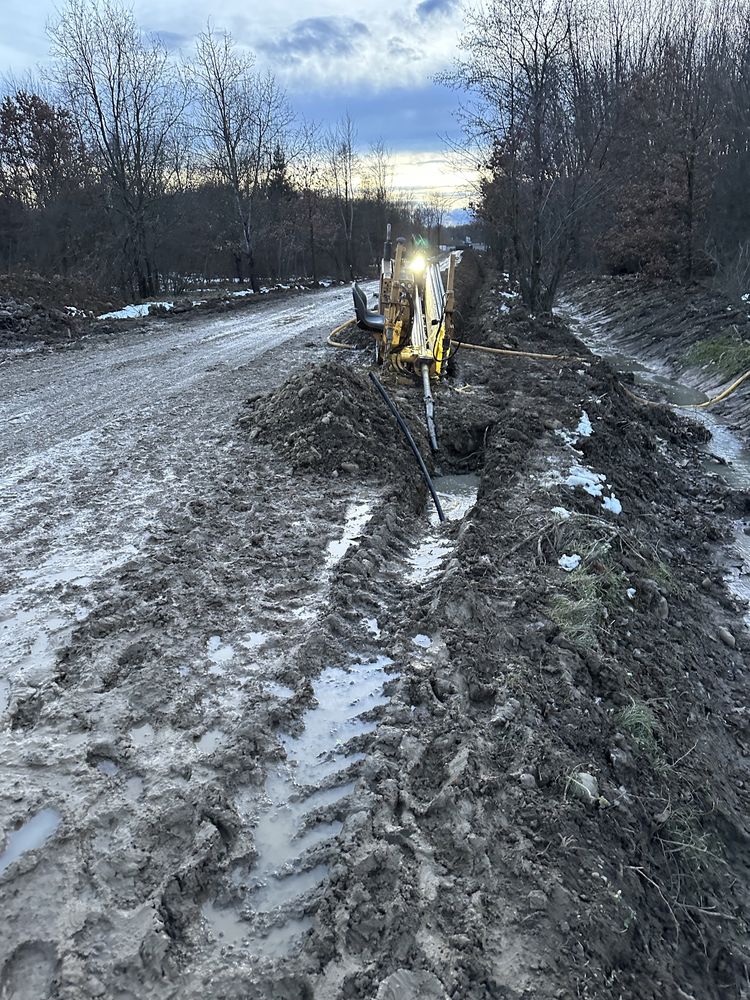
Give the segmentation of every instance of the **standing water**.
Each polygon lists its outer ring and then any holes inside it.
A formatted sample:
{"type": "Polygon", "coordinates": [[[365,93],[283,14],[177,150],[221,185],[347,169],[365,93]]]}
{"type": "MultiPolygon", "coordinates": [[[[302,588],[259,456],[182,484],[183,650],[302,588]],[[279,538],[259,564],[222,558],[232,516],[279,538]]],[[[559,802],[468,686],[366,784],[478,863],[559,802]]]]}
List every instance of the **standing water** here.
{"type": "MultiPolygon", "coordinates": [[[[320,849],[340,832],[343,823],[326,817],[325,809],[340,803],[355,787],[343,772],[364,754],[348,752],[350,740],[373,731],[377,724],[361,717],[388,700],[383,690],[392,661],[383,656],[373,661],[357,663],[349,670],[327,668],[313,684],[317,706],[307,711],[302,720],[304,727],[299,736],[283,735],[282,740],[287,759],[267,774],[264,806],[255,818],[254,837],[256,856],[252,864],[240,863],[231,870],[229,893],[234,905],[212,900],[203,905],[203,914],[211,935],[227,944],[241,944],[249,953],[276,958],[288,953],[312,922],[306,912],[305,899],[322,884],[328,869],[320,849]]],[[[246,811],[238,801],[238,813],[246,811]]]]}
{"type": "MultiPolygon", "coordinates": [[[[432,577],[444,564],[452,551],[454,543],[446,531],[448,524],[441,524],[431,499],[428,502],[430,530],[428,535],[410,555],[411,568],[407,575],[408,583],[423,583],[432,577]]],[[[476,503],[480,479],[476,474],[436,476],[433,483],[438,494],[447,522],[462,520],[476,503]]]]}

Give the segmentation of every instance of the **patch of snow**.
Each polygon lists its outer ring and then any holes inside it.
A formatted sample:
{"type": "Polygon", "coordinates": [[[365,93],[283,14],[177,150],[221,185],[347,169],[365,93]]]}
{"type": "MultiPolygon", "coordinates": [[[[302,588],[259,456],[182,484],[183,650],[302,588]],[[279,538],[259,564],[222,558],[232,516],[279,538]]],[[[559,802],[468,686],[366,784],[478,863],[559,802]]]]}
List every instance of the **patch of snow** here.
{"type": "Polygon", "coordinates": [[[364,623],[368,631],[377,638],[379,638],[381,634],[381,630],[379,626],[377,618],[372,617],[364,619],[364,623]]]}
{"type": "Polygon", "coordinates": [[[590,437],[593,433],[593,428],[589,417],[586,410],[583,410],[576,431],[579,436],[586,437],[590,437]]]}
{"type": "Polygon", "coordinates": [[[245,289],[241,290],[235,291],[231,293],[231,297],[245,297],[253,295],[254,291],[251,289],[245,289]]]}
{"type": "Polygon", "coordinates": [[[582,558],[579,554],[568,555],[564,554],[558,559],[558,565],[567,572],[571,572],[579,568],[582,558]]]}
{"type": "Polygon", "coordinates": [[[151,308],[163,308],[169,312],[173,307],[173,303],[164,301],[148,303],[133,304],[123,307],[122,309],[100,315],[98,318],[106,320],[115,320],[137,318],[149,316],[151,308]]]}
{"type": "Polygon", "coordinates": [[[563,507],[557,506],[551,509],[551,512],[556,515],[558,519],[563,520],[569,519],[572,515],[570,511],[563,507]]]}
{"type": "Polygon", "coordinates": [[[74,306],[65,306],[65,311],[70,315],[74,317],[84,317],[88,314],[83,310],[79,309],[74,306]]]}
{"type": "Polygon", "coordinates": [[[603,498],[602,507],[606,510],[618,515],[622,512],[622,506],[619,500],[615,497],[614,493],[609,496],[603,498]]]}
{"type": "Polygon", "coordinates": [[[585,467],[579,465],[571,467],[568,477],[564,481],[566,485],[574,489],[580,486],[585,492],[594,497],[601,497],[603,493],[603,484],[606,484],[606,477],[601,474],[593,472],[585,467]]]}
{"type": "Polygon", "coordinates": [[[635,597],[637,592],[636,589],[631,587],[632,588],[628,588],[626,592],[628,599],[633,600],[634,600],[635,597]]]}

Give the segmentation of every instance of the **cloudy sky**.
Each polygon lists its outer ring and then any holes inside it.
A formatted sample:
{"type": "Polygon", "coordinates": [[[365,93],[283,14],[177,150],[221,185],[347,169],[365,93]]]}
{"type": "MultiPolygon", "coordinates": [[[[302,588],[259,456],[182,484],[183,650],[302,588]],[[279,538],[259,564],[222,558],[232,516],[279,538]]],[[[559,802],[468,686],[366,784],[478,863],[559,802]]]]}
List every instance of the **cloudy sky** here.
{"type": "MultiPolygon", "coordinates": [[[[362,149],[381,138],[395,154],[396,185],[420,195],[430,189],[455,192],[455,208],[469,199],[471,179],[445,156],[444,136],[457,136],[455,93],[433,82],[435,74],[450,65],[461,28],[461,0],[403,0],[396,4],[375,0],[288,0],[261,3],[244,0],[213,0],[208,6],[189,0],[131,0],[142,29],[157,34],[172,51],[189,53],[194,36],[205,27],[207,13],[217,29],[228,29],[239,43],[255,51],[260,64],[271,68],[287,90],[292,104],[300,114],[327,123],[348,111],[356,123],[362,149]]],[[[59,0],[0,0],[0,73],[20,74],[47,60],[48,41],[45,28],[59,0]]]]}

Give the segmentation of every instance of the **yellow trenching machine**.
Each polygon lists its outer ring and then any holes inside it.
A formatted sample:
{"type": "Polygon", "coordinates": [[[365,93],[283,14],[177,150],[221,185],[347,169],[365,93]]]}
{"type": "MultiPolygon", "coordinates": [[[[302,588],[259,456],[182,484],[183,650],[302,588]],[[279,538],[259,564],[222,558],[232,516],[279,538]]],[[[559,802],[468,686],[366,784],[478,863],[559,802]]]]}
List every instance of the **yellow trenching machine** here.
{"type": "Polygon", "coordinates": [[[376,360],[379,364],[388,364],[400,372],[421,379],[427,424],[431,446],[434,451],[438,449],[430,378],[440,377],[447,361],[453,331],[454,285],[456,255],[451,253],[447,260],[447,278],[444,286],[439,260],[426,258],[417,247],[408,252],[405,239],[396,240],[395,258],[389,223],[381,266],[379,308],[376,312],[368,311],[366,295],[357,283],[353,284],[354,305],[359,327],[374,335],[376,360]]]}

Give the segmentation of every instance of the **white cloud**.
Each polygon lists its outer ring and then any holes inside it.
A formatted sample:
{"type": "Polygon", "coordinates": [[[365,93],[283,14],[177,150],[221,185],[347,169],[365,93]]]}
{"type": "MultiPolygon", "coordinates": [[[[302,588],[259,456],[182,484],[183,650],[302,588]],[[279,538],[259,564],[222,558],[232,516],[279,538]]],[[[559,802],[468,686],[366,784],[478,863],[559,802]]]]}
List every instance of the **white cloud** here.
{"type": "MultiPolygon", "coordinates": [[[[136,16],[144,30],[191,38],[204,28],[208,16],[217,29],[228,29],[242,45],[257,51],[260,62],[273,70],[281,82],[291,89],[348,87],[356,83],[374,91],[398,85],[422,85],[451,62],[461,22],[460,4],[455,0],[412,0],[395,9],[379,0],[361,0],[356,4],[340,0],[323,0],[312,6],[303,0],[264,5],[259,16],[257,4],[249,14],[247,0],[216,0],[208,7],[181,0],[132,0],[136,16]]],[[[54,16],[57,0],[31,0],[31,6],[22,0],[0,0],[0,35],[5,68],[20,72],[47,58],[48,43],[45,31],[46,20],[54,16]]]]}

